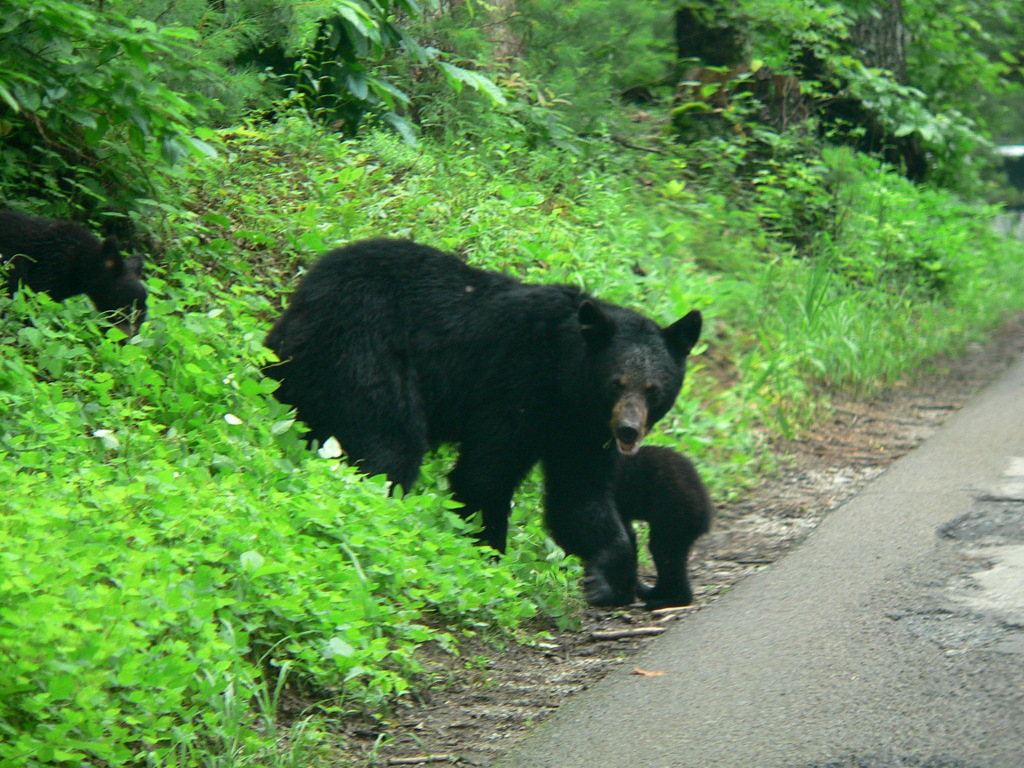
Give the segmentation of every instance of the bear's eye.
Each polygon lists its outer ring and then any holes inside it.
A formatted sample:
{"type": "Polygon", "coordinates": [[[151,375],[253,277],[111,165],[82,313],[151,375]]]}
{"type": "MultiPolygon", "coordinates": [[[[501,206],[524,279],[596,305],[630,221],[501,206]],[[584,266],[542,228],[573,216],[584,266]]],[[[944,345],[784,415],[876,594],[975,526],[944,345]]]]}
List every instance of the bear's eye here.
{"type": "Polygon", "coordinates": [[[648,384],[645,388],[645,392],[648,398],[656,400],[660,397],[661,391],[659,386],[655,384],[648,384]]]}

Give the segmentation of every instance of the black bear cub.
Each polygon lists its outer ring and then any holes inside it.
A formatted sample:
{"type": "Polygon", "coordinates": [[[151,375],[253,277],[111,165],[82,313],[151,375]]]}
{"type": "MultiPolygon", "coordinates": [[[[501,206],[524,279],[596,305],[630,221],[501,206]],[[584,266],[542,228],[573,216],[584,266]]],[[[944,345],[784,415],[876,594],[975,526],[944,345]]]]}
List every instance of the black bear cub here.
{"type": "Polygon", "coordinates": [[[276,397],[296,408],[312,442],[336,437],[350,460],[368,474],[383,474],[406,490],[415,482],[426,450],[439,443],[457,443],[460,455],[449,484],[467,516],[481,512],[483,541],[499,551],[505,550],[511,496],[525,475],[538,460],[544,470],[546,523],[556,543],[585,561],[588,600],[595,605],[629,604],[635,598],[636,550],[615,507],[612,488],[620,455],[634,454],[648,431],[671,407],[681,387],[687,357],[701,330],[701,313],[694,311],[664,329],[640,314],[593,298],[569,285],[527,285],[507,275],[470,267],[451,255],[410,241],[373,239],[327,253],[307,273],[265,341],[281,360],[264,371],[280,383],[276,397]]]}
{"type": "Polygon", "coordinates": [[[637,592],[650,608],[690,605],[694,599],[687,572],[687,561],[692,545],[702,535],[708,532],[714,512],[714,505],[695,467],[689,459],[668,448],[657,446],[644,446],[633,456],[623,458],[615,485],[615,502],[635,548],[636,540],[632,520],[645,520],[649,525],[648,545],[656,570],[656,582],[652,587],[638,582],[637,592]]]}
{"type": "Polygon", "coordinates": [[[13,294],[20,283],[38,292],[45,292],[58,302],[84,292],[100,312],[109,313],[117,326],[129,336],[135,335],[145,317],[147,292],[141,278],[142,260],[137,257],[126,260],[122,257],[117,240],[111,236],[102,241],[75,222],[31,216],[8,210],[0,210],[0,265],[8,265],[3,274],[9,294],[13,294]]]}

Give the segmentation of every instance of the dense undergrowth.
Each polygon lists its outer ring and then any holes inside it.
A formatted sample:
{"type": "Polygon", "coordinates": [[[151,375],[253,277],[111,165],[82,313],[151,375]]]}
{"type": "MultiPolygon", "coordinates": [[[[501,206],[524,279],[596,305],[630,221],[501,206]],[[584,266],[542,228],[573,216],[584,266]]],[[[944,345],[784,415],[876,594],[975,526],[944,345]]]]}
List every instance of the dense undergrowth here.
{"type": "Polygon", "coordinates": [[[417,656],[425,644],[454,654],[466,632],[503,642],[526,641],[552,621],[570,627],[580,611],[577,564],[565,560],[539,527],[539,486],[532,480],[518,493],[510,555],[496,563],[471,545],[445,491],[446,453],[432,457],[414,494],[394,500],[379,479],[361,479],[337,460],[305,452],[291,418],[259,375],[263,335],[304,265],[330,247],[367,236],[409,236],[529,280],[572,282],[666,322],[697,306],[710,318],[679,403],[652,438],[694,456],[718,499],[733,498],[773,467],[769,443],[807,427],[836,389],[867,394],[909,375],[936,352],[954,352],[1024,306],[1022,249],[991,232],[992,210],[964,204],[948,193],[916,187],[872,160],[838,149],[797,156],[798,142],[736,160],[761,168],[740,177],[710,144],[646,155],[585,143],[573,151],[530,148],[516,138],[424,140],[414,148],[384,133],[344,143],[295,114],[268,126],[236,128],[208,137],[218,156],[198,160],[161,179],[165,200],[146,221],[163,254],[151,268],[151,320],[129,344],[95,318],[84,300],[58,306],[43,296],[0,297],[0,539],[0,765],[309,765],[326,743],[316,718],[385,707],[431,683],[417,656]],[[310,703],[309,718],[293,722],[288,739],[280,740],[275,708],[285,687],[310,703]]]}

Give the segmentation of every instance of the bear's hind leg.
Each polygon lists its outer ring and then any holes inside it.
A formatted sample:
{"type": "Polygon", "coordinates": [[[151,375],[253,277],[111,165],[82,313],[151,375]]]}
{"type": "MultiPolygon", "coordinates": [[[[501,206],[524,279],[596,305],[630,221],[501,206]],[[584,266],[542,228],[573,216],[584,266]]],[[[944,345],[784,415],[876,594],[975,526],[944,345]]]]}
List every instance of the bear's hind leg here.
{"type": "Polygon", "coordinates": [[[480,543],[486,544],[503,554],[506,548],[508,522],[513,494],[533,463],[532,458],[518,457],[513,451],[501,451],[465,440],[461,447],[459,460],[449,476],[450,485],[455,499],[465,505],[460,514],[467,519],[477,511],[481,512],[483,529],[478,537],[480,543]]]}
{"type": "Polygon", "coordinates": [[[367,475],[386,475],[393,484],[408,492],[418,476],[419,469],[428,447],[426,418],[414,392],[394,381],[390,387],[385,385],[382,376],[366,384],[348,377],[330,380],[313,390],[299,389],[286,378],[279,392],[284,391],[283,401],[296,404],[300,418],[305,418],[310,429],[306,439],[323,444],[333,436],[340,445],[346,460],[367,475]]]}
{"type": "Polygon", "coordinates": [[[382,429],[378,421],[374,426],[377,431],[371,433],[355,431],[348,433],[353,436],[347,441],[340,441],[343,450],[360,471],[368,475],[386,475],[395,486],[400,486],[403,492],[407,492],[417,480],[421,464],[428,447],[424,430],[408,429],[382,429]]]}

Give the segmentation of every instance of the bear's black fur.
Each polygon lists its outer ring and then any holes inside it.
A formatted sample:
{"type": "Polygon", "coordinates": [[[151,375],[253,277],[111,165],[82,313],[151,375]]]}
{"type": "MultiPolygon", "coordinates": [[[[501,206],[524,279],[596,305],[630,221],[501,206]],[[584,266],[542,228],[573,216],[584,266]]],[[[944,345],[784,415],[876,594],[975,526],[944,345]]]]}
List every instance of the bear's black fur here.
{"type": "Polygon", "coordinates": [[[650,608],[690,605],[694,600],[687,572],[687,561],[693,543],[710,529],[714,506],[697,470],[689,459],[668,448],[657,446],[643,446],[635,455],[622,458],[615,486],[615,502],[635,548],[636,538],[632,525],[632,520],[645,520],[649,525],[648,545],[655,565],[657,577],[654,587],[638,583],[637,591],[650,608]]]}
{"type": "Polygon", "coordinates": [[[7,265],[4,274],[8,291],[12,295],[20,284],[48,294],[58,302],[84,292],[100,312],[110,313],[116,325],[130,336],[135,334],[145,317],[147,292],[141,278],[142,260],[137,257],[126,260],[122,257],[117,240],[111,236],[102,241],[83,227],[71,221],[50,219],[28,215],[9,210],[0,210],[0,265],[7,265]]]}
{"type": "Polygon", "coordinates": [[[465,505],[464,514],[482,513],[482,541],[504,552],[512,493],[538,460],[544,469],[546,522],[556,543],[585,561],[588,600],[601,605],[630,603],[635,593],[636,557],[611,495],[619,455],[635,452],[648,429],[670,409],[683,381],[686,358],[701,332],[701,314],[695,310],[664,330],[638,313],[599,301],[567,285],[528,285],[506,275],[469,267],[455,257],[410,241],[374,239],[329,252],[309,270],[265,341],[281,360],[264,372],[281,383],[276,397],[296,407],[312,442],[336,437],[351,461],[368,474],[383,474],[406,490],[414,483],[427,448],[440,443],[458,443],[461,455],[449,479],[454,496],[465,505]]]}

